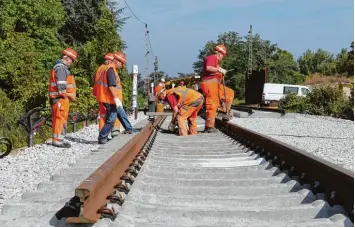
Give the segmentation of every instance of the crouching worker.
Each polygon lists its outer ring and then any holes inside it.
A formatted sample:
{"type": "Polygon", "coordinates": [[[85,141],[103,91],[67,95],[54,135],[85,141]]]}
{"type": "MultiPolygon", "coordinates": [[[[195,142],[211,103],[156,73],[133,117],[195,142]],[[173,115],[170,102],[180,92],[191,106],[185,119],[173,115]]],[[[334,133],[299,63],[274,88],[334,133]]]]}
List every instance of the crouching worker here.
{"type": "Polygon", "coordinates": [[[199,111],[203,105],[204,99],[202,94],[192,89],[186,88],[177,87],[169,90],[162,89],[158,94],[158,99],[167,101],[173,110],[173,115],[171,123],[169,125],[169,130],[174,130],[177,121],[178,124],[179,132],[179,136],[187,136],[188,132],[187,128],[186,121],[188,121],[189,131],[190,135],[197,135],[197,122],[196,124],[197,115],[199,111]]]}

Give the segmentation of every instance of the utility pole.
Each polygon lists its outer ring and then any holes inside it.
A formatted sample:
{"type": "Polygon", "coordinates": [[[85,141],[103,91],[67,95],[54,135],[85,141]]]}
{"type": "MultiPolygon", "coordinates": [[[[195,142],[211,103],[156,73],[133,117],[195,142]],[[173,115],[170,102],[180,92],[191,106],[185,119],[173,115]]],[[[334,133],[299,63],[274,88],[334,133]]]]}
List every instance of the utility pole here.
{"type": "Polygon", "coordinates": [[[155,56],[154,69],[154,84],[157,85],[157,79],[158,73],[157,75],[158,67],[158,61],[157,56],[155,56]]]}
{"type": "Polygon", "coordinates": [[[147,95],[148,95],[150,91],[150,87],[149,72],[148,70],[149,66],[149,48],[148,43],[149,45],[148,41],[149,43],[148,36],[149,32],[147,26],[147,24],[145,24],[145,47],[146,51],[145,58],[146,62],[144,63],[146,64],[145,67],[146,81],[147,95]]]}
{"type": "Polygon", "coordinates": [[[253,40],[252,35],[252,25],[250,25],[250,28],[248,38],[248,48],[249,52],[248,61],[248,73],[247,75],[248,79],[251,77],[252,73],[253,62],[252,61],[252,38],[253,40]]]}

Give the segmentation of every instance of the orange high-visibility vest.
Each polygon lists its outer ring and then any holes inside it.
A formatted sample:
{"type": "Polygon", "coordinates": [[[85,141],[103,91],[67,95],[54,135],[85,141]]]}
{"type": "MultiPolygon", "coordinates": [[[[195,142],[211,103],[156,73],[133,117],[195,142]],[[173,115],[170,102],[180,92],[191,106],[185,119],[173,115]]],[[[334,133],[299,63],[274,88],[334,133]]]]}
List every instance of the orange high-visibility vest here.
{"type": "Polygon", "coordinates": [[[180,87],[177,87],[166,91],[167,95],[169,95],[173,93],[177,94],[179,96],[178,105],[176,106],[180,107],[185,105],[188,106],[189,106],[194,102],[200,98],[203,98],[203,95],[200,93],[192,89],[180,87]]]}
{"type": "Polygon", "coordinates": [[[61,94],[63,94],[70,98],[71,100],[75,100],[76,98],[76,88],[75,79],[73,75],[71,74],[67,75],[66,80],[65,82],[57,82],[56,78],[56,74],[55,69],[61,65],[64,65],[60,63],[57,63],[53,68],[50,73],[49,88],[48,86],[49,94],[49,98],[57,98],[61,97],[61,94]],[[66,90],[62,91],[59,91],[58,86],[58,84],[66,84],[66,90]]]}
{"type": "Polygon", "coordinates": [[[93,83],[94,81],[93,86],[93,94],[96,98],[97,93],[97,89],[98,85],[96,82],[101,76],[102,78],[102,76],[107,65],[108,64],[102,64],[97,70],[95,76],[94,74],[93,83]]]}
{"type": "Polygon", "coordinates": [[[114,71],[116,80],[116,84],[114,92],[116,94],[114,94],[116,98],[119,98],[119,95],[122,89],[120,79],[116,70],[112,64],[108,64],[104,66],[103,65],[102,74],[100,74],[95,82],[94,87],[96,86],[95,92],[96,94],[96,100],[99,102],[110,104],[115,104],[114,102],[114,98],[111,93],[108,86],[107,77],[107,72],[111,67],[114,71]]]}

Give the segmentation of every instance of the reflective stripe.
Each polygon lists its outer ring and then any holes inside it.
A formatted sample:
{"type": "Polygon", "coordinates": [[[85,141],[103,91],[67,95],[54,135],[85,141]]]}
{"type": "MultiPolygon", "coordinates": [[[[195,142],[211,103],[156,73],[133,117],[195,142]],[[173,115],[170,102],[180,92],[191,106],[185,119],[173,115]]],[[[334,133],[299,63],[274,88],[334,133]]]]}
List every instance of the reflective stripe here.
{"type": "Polygon", "coordinates": [[[68,84],[66,88],[75,88],[77,87],[72,84],[68,84]]]}
{"type": "Polygon", "coordinates": [[[68,96],[75,96],[75,94],[73,93],[67,93],[68,96]]]}
{"type": "Polygon", "coordinates": [[[57,81],[57,84],[67,84],[67,81],[57,81]]]}
{"type": "Polygon", "coordinates": [[[53,82],[51,82],[51,86],[57,86],[57,83],[53,82]]]}
{"type": "Polygon", "coordinates": [[[57,92],[49,92],[50,95],[59,95],[59,93],[57,92]]]}
{"type": "Polygon", "coordinates": [[[96,82],[97,85],[102,86],[107,88],[108,86],[108,84],[100,82],[96,82]]]}
{"type": "Polygon", "coordinates": [[[209,79],[203,79],[202,82],[219,82],[221,81],[216,78],[211,78],[209,79]]]}
{"type": "Polygon", "coordinates": [[[190,106],[193,107],[198,107],[203,101],[204,100],[203,97],[201,97],[196,100],[192,102],[191,102],[190,106]]]}
{"type": "Polygon", "coordinates": [[[65,93],[67,91],[65,90],[59,90],[59,93],[65,93]]]}
{"type": "Polygon", "coordinates": [[[64,139],[64,135],[52,134],[52,138],[54,138],[62,140],[64,139]]]}

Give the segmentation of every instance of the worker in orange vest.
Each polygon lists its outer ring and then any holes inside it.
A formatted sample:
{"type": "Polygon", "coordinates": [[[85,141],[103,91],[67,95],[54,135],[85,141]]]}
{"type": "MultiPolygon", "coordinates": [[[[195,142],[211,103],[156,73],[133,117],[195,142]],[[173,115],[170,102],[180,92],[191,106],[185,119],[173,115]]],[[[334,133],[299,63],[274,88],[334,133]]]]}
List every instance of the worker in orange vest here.
{"type": "Polygon", "coordinates": [[[218,44],[215,48],[215,54],[206,57],[204,63],[202,81],[200,84],[200,87],[206,99],[206,114],[205,131],[211,133],[219,131],[215,127],[215,120],[217,112],[222,100],[222,110],[230,119],[231,115],[231,105],[234,98],[234,92],[231,88],[226,87],[221,83],[222,77],[226,74],[226,70],[220,67],[220,62],[227,54],[227,48],[222,44],[218,44]]]}
{"type": "Polygon", "coordinates": [[[76,51],[70,48],[66,48],[66,49],[62,51],[63,56],[62,59],[56,61],[55,65],[51,70],[48,91],[49,89],[49,96],[52,112],[52,145],[57,147],[66,148],[70,148],[71,146],[69,142],[65,142],[64,139],[66,133],[70,102],[74,101],[76,98],[76,89],[75,78],[68,69],[73,62],[77,59],[78,55],[76,51]]]}
{"type": "MultiPolygon", "coordinates": [[[[115,122],[113,130],[111,132],[111,137],[114,137],[118,135],[121,121],[123,122],[123,126],[128,134],[134,133],[133,127],[130,123],[124,110],[119,110],[117,114],[117,118],[115,122]]],[[[100,83],[95,83],[103,74],[103,73],[108,65],[113,63],[114,58],[114,54],[110,53],[108,53],[104,56],[105,62],[105,63],[100,66],[96,72],[94,80],[93,94],[96,98],[97,88],[99,84],[100,83]]],[[[99,122],[99,129],[100,131],[103,127],[105,123],[106,119],[106,110],[104,105],[100,102],[98,102],[99,104],[100,121],[99,122]]],[[[122,84],[120,80],[119,76],[117,73],[118,81],[119,81],[117,86],[116,87],[118,91],[118,98],[122,101],[123,99],[122,84]]]]}
{"type": "Polygon", "coordinates": [[[120,79],[118,74],[117,69],[122,69],[124,64],[126,63],[126,55],[121,52],[117,52],[113,54],[114,58],[111,63],[105,66],[102,72],[102,76],[95,82],[96,90],[96,100],[102,103],[106,111],[105,123],[102,129],[100,130],[98,140],[100,144],[105,144],[108,140],[108,136],[112,130],[117,117],[119,117],[121,122],[123,122],[124,126],[128,125],[132,129],[128,129],[129,133],[133,133],[132,125],[131,126],[123,109],[123,105],[120,99],[122,90],[120,79]],[[122,121],[127,118],[128,124],[122,121]]]}
{"type": "MultiPolygon", "coordinates": [[[[108,65],[111,64],[114,59],[114,57],[113,53],[107,53],[104,57],[105,61],[104,64],[100,65],[96,72],[94,79],[93,94],[96,97],[97,94],[98,84],[94,83],[103,75],[103,73],[108,65]]],[[[104,106],[101,102],[97,102],[99,103],[99,117],[100,115],[99,124],[99,129],[100,131],[103,127],[105,123],[106,119],[106,111],[104,106]]]]}
{"type": "Polygon", "coordinates": [[[162,88],[165,88],[165,79],[163,78],[161,78],[158,84],[154,89],[155,95],[156,95],[160,92],[162,88]]]}
{"type": "Polygon", "coordinates": [[[173,110],[173,115],[172,120],[169,125],[169,130],[174,131],[175,127],[177,121],[179,129],[179,136],[187,136],[188,132],[187,128],[186,121],[188,121],[189,131],[190,135],[197,135],[197,125],[196,121],[198,112],[202,108],[204,101],[203,95],[200,93],[192,89],[179,87],[168,90],[162,89],[158,94],[158,98],[161,100],[166,100],[169,104],[173,110]]]}

